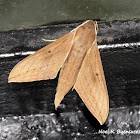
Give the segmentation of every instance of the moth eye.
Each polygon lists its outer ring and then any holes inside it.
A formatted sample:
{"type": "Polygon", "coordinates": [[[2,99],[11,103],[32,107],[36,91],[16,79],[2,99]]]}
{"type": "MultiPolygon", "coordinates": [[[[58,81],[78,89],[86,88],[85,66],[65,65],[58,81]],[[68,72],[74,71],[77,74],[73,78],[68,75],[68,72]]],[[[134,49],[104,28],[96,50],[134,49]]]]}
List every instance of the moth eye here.
{"type": "Polygon", "coordinates": [[[98,76],[98,73],[95,74],[98,76]]]}
{"type": "Polygon", "coordinates": [[[51,51],[48,51],[48,53],[51,53],[51,51]]]}

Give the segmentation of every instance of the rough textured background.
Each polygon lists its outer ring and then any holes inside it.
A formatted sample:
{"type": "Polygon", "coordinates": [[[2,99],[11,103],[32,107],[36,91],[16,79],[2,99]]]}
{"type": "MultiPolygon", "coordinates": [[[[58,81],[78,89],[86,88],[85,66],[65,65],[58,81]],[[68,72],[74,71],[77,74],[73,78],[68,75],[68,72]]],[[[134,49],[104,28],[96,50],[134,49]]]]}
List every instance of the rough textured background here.
{"type": "MultiPolygon", "coordinates": [[[[12,53],[24,51],[30,51],[37,50],[43,47],[48,44],[48,43],[40,39],[43,39],[41,38],[48,39],[56,39],[62,36],[70,31],[83,22],[79,22],[81,23],[63,24],[57,25],[41,26],[37,28],[32,29],[18,30],[4,31],[6,32],[0,32],[0,54],[8,53],[12,53]]],[[[138,20],[131,20],[129,21],[126,20],[122,21],[117,21],[103,22],[99,21],[98,24],[99,27],[98,32],[98,43],[101,44],[105,44],[133,42],[139,42],[140,40],[140,30],[139,32],[140,26],[140,21],[138,20]]]]}
{"type": "Polygon", "coordinates": [[[83,111],[71,112],[60,113],[59,115],[52,113],[48,115],[33,115],[20,117],[13,116],[15,117],[5,117],[7,118],[2,117],[0,121],[0,130],[1,134],[0,136],[1,140],[6,140],[4,139],[13,140],[19,139],[38,140],[100,140],[104,139],[111,140],[117,139],[118,140],[123,140],[128,139],[135,140],[139,140],[140,136],[140,134],[135,134],[129,135],[131,134],[125,134],[125,131],[130,131],[128,130],[134,131],[135,129],[135,133],[139,133],[138,132],[140,126],[138,122],[139,122],[139,115],[140,110],[139,107],[135,106],[136,107],[131,107],[127,108],[127,107],[115,109],[110,109],[110,113],[107,121],[105,125],[101,126],[97,123],[97,122],[89,112],[83,113],[83,111]],[[103,134],[103,131],[107,131],[105,132],[103,134]]]}
{"type": "MultiPolygon", "coordinates": [[[[106,79],[107,83],[110,100],[110,112],[106,122],[102,127],[100,125],[87,109],[77,94],[75,90],[68,93],[62,102],[57,111],[54,110],[54,105],[53,105],[56,89],[58,77],[53,80],[42,81],[29,83],[12,83],[8,84],[7,81],[8,75],[10,71],[19,61],[26,56],[19,55],[12,57],[0,57],[0,117],[1,115],[0,124],[0,139],[5,140],[27,139],[28,140],[47,140],[51,139],[53,140],[57,139],[64,140],[76,140],[111,139],[133,139],[137,140],[140,139],[140,134],[117,134],[118,130],[130,130],[135,131],[140,128],[140,97],[139,93],[140,89],[140,50],[139,46],[130,46],[128,47],[123,46],[111,49],[100,49],[106,79]],[[107,130],[108,134],[103,133],[101,132],[107,130]]],[[[41,40],[42,38],[49,39],[56,39],[67,33],[78,25],[79,23],[73,24],[46,26],[33,29],[19,30],[13,30],[5,32],[0,32],[0,55],[5,54],[20,52],[34,51],[44,46],[49,43],[41,40]]],[[[129,43],[136,42],[140,42],[140,20],[134,20],[132,21],[123,21],[103,22],[99,22],[98,44],[129,43]]]]}
{"type": "Polygon", "coordinates": [[[109,0],[85,0],[79,1],[71,0],[67,1],[63,0],[11,0],[13,1],[7,0],[0,0],[0,30],[4,30],[20,28],[24,28],[53,23],[67,22],[67,23],[71,21],[73,22],[79,20],[96,19],[108,21],[111,20],[129,19],[140,18],[140,1],[138,0],[123,0],[125,1],[119,0],[115,1],[109,0]]]}

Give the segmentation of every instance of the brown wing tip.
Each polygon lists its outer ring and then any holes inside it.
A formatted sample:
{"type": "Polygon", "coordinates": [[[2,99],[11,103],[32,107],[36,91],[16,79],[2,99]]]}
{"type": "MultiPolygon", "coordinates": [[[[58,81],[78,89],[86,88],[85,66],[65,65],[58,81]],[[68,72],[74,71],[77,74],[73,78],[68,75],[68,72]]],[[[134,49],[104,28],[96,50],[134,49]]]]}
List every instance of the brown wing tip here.
{"type": "Polygon", "coordinates": [[[106,121],[108,117],[109,111],[109,106],[106,111],[106,112],[103,113],[105,114],[100,114],[100,116],[96,117],[96,118],[100,124],[101,125],[103,125],[106,121]]]}
{"type": "Polygon", "coordinates": [[[97,119],[101,126],[102,125],[106,122],[106,118],[105,120],[101,120],[97,119]]]}
{"type": "MultiPolygon", "coordinates": [[[[8,80],[8,83],[23,83],[24,81],[11,80],[8,80]]],[[[26,82],[26,81],[25,80],[25,82],[26,82]]],[[[28,82],[28,81],[27,80],[27,82],[28,82]]]]}
{"type": "Polygon", "coordinates": [[[96,118],[100,124],[101,125],[102,125],[106,122],[107,118],[108,117],[101,116],[103,117],[99,116],[101,117],[96,118]]]}
{"type": "Polygon", "coordinates": [[[55,110],[57,110],[57,109],[64,97],[63,95],[58,92],[57,92],[55,96],[54,104],[55,106],[55,110]],[[60,95],[61,95],[61,96],[60,97],[60,95]]]}
{"type": "Polygon", "coordinates": [[[21,83],[23,81],[19,81],[12,79],[8,79],[8,83],[21,83]]]}
{"type": "Polygon", "coordinates": [[[11,70],[11,71],[8,78],[8,83],[15,82],[17,82],[13,76],[13,70],[11,70]]]}
{"type": "Polygon", "coordinates": [[[8,78],[8,83],[14,82],[10,76],[10,74],[8,78]]]}
{"type": "Polygon", "coordinates": [[[8,80],[8,83],[11,83],[13,81],[8,80]]]}
{"type": "Polygon", "coordinates": [[[10,72],[8,79],[8,83],[11,83],[14,82],[12,83],[23,82],[18,79],[12,76],[12,74],[10,72]]]}
{"type": "Polygon", "coordinates": [[[54,106],[55,104],[55,109],[56,111],[60,103],[60,101],[58,101],[58,100],[55,96],[54,106]]]}

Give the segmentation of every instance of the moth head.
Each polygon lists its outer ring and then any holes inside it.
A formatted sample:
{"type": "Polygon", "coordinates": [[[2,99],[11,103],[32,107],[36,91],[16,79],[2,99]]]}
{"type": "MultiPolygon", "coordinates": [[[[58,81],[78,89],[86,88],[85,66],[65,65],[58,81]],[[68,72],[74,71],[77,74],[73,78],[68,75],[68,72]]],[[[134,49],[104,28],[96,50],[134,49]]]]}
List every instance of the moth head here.
{"type": "Polygon", "coordinates": [[[86,21],[82,24],[79,26],[84,26],[85,25],[90,27],[88,28],[92,28],[89,26],[92,25],[92,26],[95,30],[95,35],[97,35],[98,31],[98,26],[97,21],[89,20],[86,21]]]}

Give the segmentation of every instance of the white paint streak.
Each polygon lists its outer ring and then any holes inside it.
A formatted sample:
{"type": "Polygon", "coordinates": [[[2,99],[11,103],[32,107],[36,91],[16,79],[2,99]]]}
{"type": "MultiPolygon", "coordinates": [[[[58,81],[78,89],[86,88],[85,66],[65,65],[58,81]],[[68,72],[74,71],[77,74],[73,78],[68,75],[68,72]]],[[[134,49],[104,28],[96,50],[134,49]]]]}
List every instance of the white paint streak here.
{"type": "Polygon", "coordinates": [[[136,46],[140,46],[140,42],[135,42],[137,43],[129,43],[117,44],[103,45],[99,45],[98,48],[101,49],[113,48],[120,47],[129,47],[136,46]]]}
{"type": "Polygon", "coordinates": [[[19,56],[24,56],[29,55],[34,53],[36,51],[29,51],[27,52],[20,52],[8,54],[0,54],[0,58],[8,57],[19,56]]]}
{"type": "MultiPolygon", "coordinates": [[[[135,42],[137,43],[129,43],[117,44],[103,45],[98,45],[98,48],[101,49],[115,48],[120,47],[129,47],[136,46],[140,46],[140,42],[135,42]]],[[[0,58],[4,58],[16,56],[24,56],[29,55],[34,53],[36,51],[29,51],[27,52],[20,52],[8,54],[0,54],[0,58]]]]}

